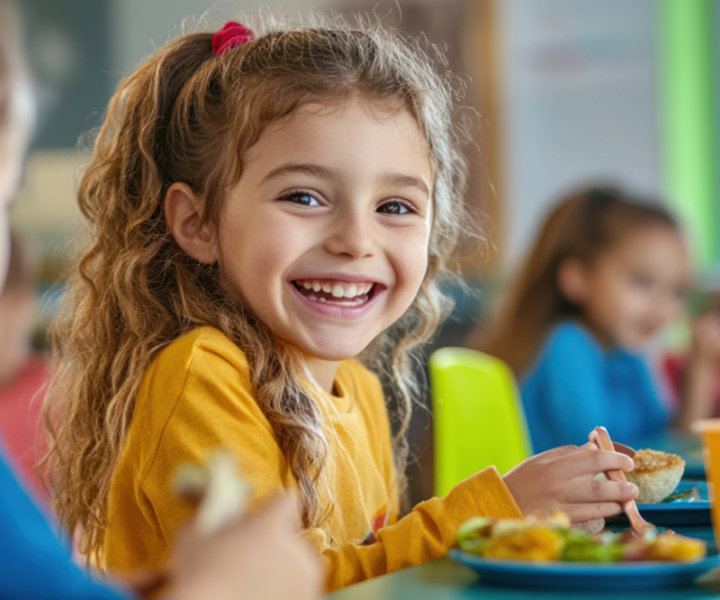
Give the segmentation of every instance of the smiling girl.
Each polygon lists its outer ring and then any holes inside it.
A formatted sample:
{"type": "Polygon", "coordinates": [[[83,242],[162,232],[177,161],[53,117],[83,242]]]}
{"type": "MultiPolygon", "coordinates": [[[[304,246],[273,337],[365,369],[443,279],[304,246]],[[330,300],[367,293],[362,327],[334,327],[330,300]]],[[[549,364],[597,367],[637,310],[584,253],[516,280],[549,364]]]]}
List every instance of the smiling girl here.
{"type": "Polygon", "coordinates": [[[453,544],[458,525],[473,515],[520,516],[520,512],[564,508],[577,522],[618,513],[620,503],[638,493],[634,485],[592,481],[600,470],[633,468],[629,457],[588,447],[559,449],[526,462],[502,479],[490,468],[459,484],[446,498],[429,500],[399,519],[406,449],[404,436],[415,386],[411,376],[410,353],[433,334],[448,304],[438,287],[458,238],[465,180],[451,119],[450,80],[439,77],[418,45],[384,29],[341,26],[268,30],[258,36],[235,22],[216,32],[187,35],[167,44],[123,83],[113,99],[79,189],[80,206],[90,225],[91,245],[81,259],[67,297],[66,315],[54,332],[59,367],[48,397],[57,486],[55,508],[67,529],[83,524],[82,552],[97,555],[111,571],[155,567],[165,560],[170,540],[192,511],[171,493],[171,480],[179,462],[201,460],[208,450],[223,444],[234,452],[254,489],[254,503],[280,490],[297,491],[299,521],[327,564],[330,590],[444,555],[453,544]],[[391,397],[397,429],[393,439],[380,376],[391,397]]]}

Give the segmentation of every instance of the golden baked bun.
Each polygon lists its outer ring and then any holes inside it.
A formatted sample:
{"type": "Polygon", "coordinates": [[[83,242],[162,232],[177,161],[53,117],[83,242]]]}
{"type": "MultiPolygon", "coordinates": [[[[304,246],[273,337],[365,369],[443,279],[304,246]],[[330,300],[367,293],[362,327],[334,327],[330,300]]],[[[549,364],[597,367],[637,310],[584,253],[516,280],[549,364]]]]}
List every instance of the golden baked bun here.
{"type": "Polygon", "coordinates": [[[636,502],[642,504],[659,503],[674,492],[684,473],[685,461],[677,455],[663,452],[644,449],[637,452],[634,458],[634,470],[626,474],[626,478],[637,485],[639,489],[639,494],[636,502]]]}

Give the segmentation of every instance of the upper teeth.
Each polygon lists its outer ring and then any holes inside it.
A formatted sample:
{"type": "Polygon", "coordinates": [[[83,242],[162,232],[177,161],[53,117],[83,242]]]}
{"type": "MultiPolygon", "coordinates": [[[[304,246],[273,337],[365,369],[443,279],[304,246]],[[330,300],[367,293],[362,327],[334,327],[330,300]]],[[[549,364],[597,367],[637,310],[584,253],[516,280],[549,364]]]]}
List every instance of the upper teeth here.
{"type": "Polygon", "coordinates": [[[374,283],[352,283],[346,284],[338,282],[331,283],[311,280],[301,281],[296,282],[307,290],[312,290],[316,292],[322,291],[329,294],[336,298],[352,298],[359,295],[367,294],[373,287],[374,283]]]}

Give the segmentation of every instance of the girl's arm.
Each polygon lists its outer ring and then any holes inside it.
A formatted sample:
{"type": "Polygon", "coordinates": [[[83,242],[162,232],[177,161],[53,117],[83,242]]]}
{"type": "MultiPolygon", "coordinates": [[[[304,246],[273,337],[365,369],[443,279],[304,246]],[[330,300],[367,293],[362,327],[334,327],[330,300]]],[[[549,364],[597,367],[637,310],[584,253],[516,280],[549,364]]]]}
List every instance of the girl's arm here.
{"type": "Polygon", "coordinates": [[[457,530],[464,521],[475,516],[491,516],[497,518],[517,518],[534,513],[548,513],[554,510],[564,510],[574,523],[587,522],[602,523],[602,518],[621,513],[621,503],[638,497],[636,484],[594,479],[599,473],[617,469],[631,471],[633,460],[620,453],[599,451],[595,445],[587,444],[582,447],[567,446],[551,450],[526,460],[500,479],[494,466],[482,471],[455,486],[446,497],[432,499],[416,506],[411,513],[393,525],[381,529],[374,544],[367,546],[349,544],[337,549],[330,548],[323,531],[316,529],[309,532],[311,539],[321,549],[328,564],[327,586],[331,591],[369,578],[427,562],[445,555],[456,543],[457,530]]]}
{"type": "Polygon", "coordinates": [[[519,518],[523,515],[493,466],[480,472],[457,485],[443,498],[435,498],[419,504],[407,515],[394,524],[378,530],[376,541],[370,545],[346,544],[338,548],[330,547],[324,530],[314,529],[308,531],[309,539],[322,553],[327,565],[326,585],[329,592],[370,578],[424,563],[444,556],[455,545],[458,527],[469,518],[480,515],[498,518],[519,518]]]}
{"type": "Polygon", "coordinates": [[[718,368],[720,364],[720,315],[715,312],[708,312],[697,320],[693,327],[693,338],[691,351],[685,373],[683,395],[681,407],[677,420],[677,427],[682,430],[689,430],[692,423],[696,420],[713,416],[716,403],[716,380],[718,368]]]}

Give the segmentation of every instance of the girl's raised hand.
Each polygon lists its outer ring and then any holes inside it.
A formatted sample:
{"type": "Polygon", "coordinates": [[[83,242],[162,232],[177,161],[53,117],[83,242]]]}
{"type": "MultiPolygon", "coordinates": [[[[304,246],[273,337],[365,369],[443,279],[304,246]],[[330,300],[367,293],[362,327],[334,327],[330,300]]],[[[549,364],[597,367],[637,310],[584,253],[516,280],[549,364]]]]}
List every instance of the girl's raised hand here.
{"type": "Polygon", "coordinates": [[[716,405],[716,373],[720,360],[720,313],[716,310],[711,310],[699,317],[693,325],[691,350],[684,377],[684,387],[682,397],[682,403],[677,420],[677,425],[680,430],[690,431],[694,421],[711,417],[715,411],[716,405]]]}
{"type": "Polygon", "coordinates": [[[619,452],[600,451],[593,443],[579,447],[565,446],[553,449],[529,458],[506,474],[503,479],[524,515],[561,510],[567,513],[573,523],[586,522],[622,513],[622,503],[637,498],[638,490],[635,484],[627,482],[619,483],[596,477],[600,473],[612,470],[632,471],[634,465],[633,460],[628,456],[619,452]]]}
{"type": "Polygon", "coordinates": [[[693,325],[692,349],[691,360],[700,360],[708,362],[714,369],[720,359],[720,312],[713,310],[707,312],[698,318],[693,325]]]}

